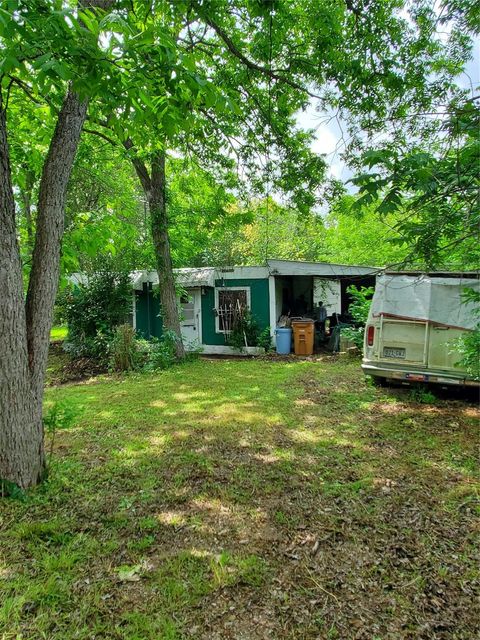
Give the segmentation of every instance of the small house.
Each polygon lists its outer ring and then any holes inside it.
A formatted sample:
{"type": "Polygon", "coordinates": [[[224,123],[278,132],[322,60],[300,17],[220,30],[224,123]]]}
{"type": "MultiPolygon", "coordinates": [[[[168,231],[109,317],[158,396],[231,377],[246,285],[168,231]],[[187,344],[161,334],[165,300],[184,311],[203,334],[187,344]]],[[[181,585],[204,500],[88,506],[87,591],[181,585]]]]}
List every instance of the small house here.
{"type": "MultiPolygon", "coordinates": [[[[283,315],[302,316],[312,312],[321,300],[329,317],[340,317],[346,314],[351,301],[347,289],[350,285],[363,286],[374,286],[377,268],[373,267],[277,260],[268,260],[264,266],[253,266],[184,268],[174,270],[179,291],[179,303],[182,335],[187,349],[201,347],[206,354],[230,354],[236,352],[228,344],[229,322],[228,312],[238,307],[248,308],[261,330],[269,326],[272,338],[279,319],[283,315]]],[[[146,338],[162,336],[162,321],[160,311],[160,300],[157,289],[158,277],[157,272],[137,271],[132,274],[134,292],[133,301],[133,324],[135,329],[146,338]]],[[[243,352],[255,352],[250,347],[243,352]]]]}

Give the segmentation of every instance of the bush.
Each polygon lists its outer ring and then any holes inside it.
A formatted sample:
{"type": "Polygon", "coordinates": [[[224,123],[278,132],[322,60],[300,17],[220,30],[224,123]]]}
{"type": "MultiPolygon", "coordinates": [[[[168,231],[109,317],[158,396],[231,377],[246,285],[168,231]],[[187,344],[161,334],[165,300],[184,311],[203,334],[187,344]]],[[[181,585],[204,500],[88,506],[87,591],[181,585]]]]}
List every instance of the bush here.
{"type": "Polygon", "coordinates": [[[92,357],[106,362],[109,354],[109,346],[114,336],[117,326],[125,323],[132,310],[132,289],[128,272],[115,270],[108,266],[92,274],[87,285],[79,285],[64,293],[60,301],[63,316],[66,320],[68,325],[68,337],[63,348],[74,357],[92,357]]]}
{"type": "MultiPolygon", "coordinates": [[[[464,368],[469,376],[475,380],[480,380],[480,322],[478,322],[472,331],[466,332],[455,342],[455,346],[461,355],[458,365],[464,368]]],[[[470,303],[474,305],[474,313],[476,318],[480,320],[480,292],[470,288],[466,288],[463,295],[463,299],[466,304],[470,303]]]]}
{"type": "Polygon", "coordinates": [[[242,351],[246,346],[251,347],[263,347],[267,352],[271,347],[271,343],[270,328],[268,327],[261,331],[255,318],[248,308],[242,314],[237,316],[232,330],[227,340],[227,344],[238,351],[242,351]]]}
{"type": "Polygon", "coordinates": [[[184,346],[186,351],[185,356],[185,361],[190,361],[197,360],[204,351],[203,347],[196,341],[184,341],[184,346]]]}
{"type": "Polygon", "coordinates": [[[265,352],[269,352],[272,348],[272,343],[271,330],[269,326],[262,331],[260,333],[257,340],[257,346],[263,348],[264,348],[265,352]]]}
{"type": "Polygon", "coordinates": [[[161,338],[153,338],[149,341],[144,341],[144,362],[143,369],[146,371],[164,370],[172,366],[177,361],[175,348],[177,337],[174,331],[165,331],[161,338]]]}
{"type": "MultiPolygon", "coordinates": [[[[110,358],[110,369],[117,372],[128,371],[145,371],[150,372],[167,369],[177,363],[176,351],[175,347],[177,338],[173,331],[166,331],[161,338],[152,338],[148,340],[136,337],[136,333],[130,325],[121,325],[117,329],[109,346],[110,358]]],[[[197,357],[201,353],[202,348],[195,348],[188,351],[185,359],[189,361],[197,357]]]]}
{"type": "Polygon", "coordinates": [[[427,388],[418,387],[412,389],[409,394],[412,401],[417,402],[423,404],[433,404],[437,402],[437,399],[433,392],[427,388]]]}
{"type": "Polygon", "coordinates": [[[141,360],[141,352],[139,348],[139,342],[136,338],[136,333],[132,326],[124,324],[117,327],[113,338],[109,345],[110,361],[110,369],[117,372],[126,371],[131,371],[137,369],[141,360]]]}
{"type": "Polygon", "coordinates": [[[480,380],[480,324],[477,324],[474,330],[469,332],[465,332],[456,342],[455,346],[462,356],[457,365],[465,369],[468,375],[475,380],[480,380]]]}
{"type": "Polygon", "coordinates": [[[350,305],[348,310],[355,326],[342,328],[341,333],[346,339],[354,343],[362,352],[363,350],[365,327],[367,321],[373,295],[374,291],[373,287],[362,287],[359,289],[354,285],[347,287],[347,292],[352,296],[353,301],[350,305]]]}

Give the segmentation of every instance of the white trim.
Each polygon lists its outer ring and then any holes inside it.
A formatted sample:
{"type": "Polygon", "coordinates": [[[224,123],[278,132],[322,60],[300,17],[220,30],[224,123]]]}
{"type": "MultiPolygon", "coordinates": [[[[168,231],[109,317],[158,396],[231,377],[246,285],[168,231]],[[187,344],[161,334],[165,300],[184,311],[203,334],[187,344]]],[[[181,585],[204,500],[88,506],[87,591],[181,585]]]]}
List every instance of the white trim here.
{"type": "MultiPolygon", "coordinates": [[[[251,290],[250,286],[244,285],[246,286],[227,286],[215,287],[215,309],[218,309],[219,303],[219,291],[226,291],[245,290],[247,299],[247,306],[250,310],[251,306],[251,290]]],[[[225,331],[219,329],[219,317],[217,314],[215,317],[215,329],[216,333],[224,335],[225,331]]]]}
{"type": "Polygon", "coordinates": [[[135,332],[136,330],[136,293],[134,288],[133,291],[133,296],[132,315],[132,326],[135,332]]]}
{"type": "Polygon", "coordinates": [[[276,296],[275,277],[270,275],[268,279],[269,283],[269,316],[270,334],[273,339],[275,334],[276,324],[277,319],[276,316],[276,296]]]}
{"type": "Polygon", "coordinates": [[[264,349],[261,347],[245,347],[240,351],[230,346],[224,345],[210,345],[202,344],[202,355],[233,355],[237,356],[260,355],[264,354],[264,349]]]}

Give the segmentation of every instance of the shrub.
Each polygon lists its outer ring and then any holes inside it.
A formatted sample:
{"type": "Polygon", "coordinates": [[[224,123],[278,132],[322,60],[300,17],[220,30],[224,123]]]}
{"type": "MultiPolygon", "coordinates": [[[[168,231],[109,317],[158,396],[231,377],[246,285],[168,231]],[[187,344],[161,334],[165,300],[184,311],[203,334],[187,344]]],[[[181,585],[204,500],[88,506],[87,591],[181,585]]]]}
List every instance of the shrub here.
{"type": "MultiPolygon", "coordinates": [[[[466,332],[455,342],[455,346],[461,355],[458,365],[464,368],[469,376],[476,380],[480,380],[480,322],[478,322],[472,331],[466,332]]],[[[474,313],[476,318],[480,320],[480,292],[468,287],[464,292],[463,299],[465,304],[469,303],[474,305],[474,313]]]]}
{"type": "Polygon", "coordinates": [[[246,346],[251,347],[263,347],[267,352],[271,347],[271,343],[270,328],[268,327],[261,331],[255,318],[249,309],[245,309],[243,313],[238,315],[235,319],[233,328],[227,339],[227,344],[238,351],[242,351],[246,346]]]}
{"type": "Polygon", "coordinates": [[[272,348],[272,343],[271,330],[269,326],[260,332],[257,341],[257,346],[265,349],[265,352],[269,352],[272,348]]]}
{"type": "Polygon", "coordinates": [[[423,404],[432,404],[436,403],[437,399],[433,392],[427,388],[416,387],[412,389],[409,394],[412,401],[417,402],[423,404]]]}
{"type": "Polygon", "coordinates": [[[363,350],[365,327],[367,321],[373,295],[374,291],[373,287],[362,287],[359,289],[354,285],[347,287],[347,292],[352,296],[353,300],[348,309],[350,315],[353,321],[354,325],[350,327],[342,328],[341,332],[343,336],[352,342],[361,350],[363,350]]]}
{"type": "Polygon", "coordinates": [[[134,370],[138,368],[141,357],[139,346],[139,342],[136,338],[136,333],[132,326],[124,324],[117,327],[114,336],[109,345],[110,361],[110,369],[117,372],[134,370]]]}
{"type": "Polygon", "coordinates": [[[475,380],[480,380],[480,323],[476,325],[474,330],[465,333],[457,340],[455,345],[457,350],[461,353],[461,358],[457,365],[464,368],[469,376],[475,380]]]}
{"type": "Polygon", "coordinates": [[[184,341],[184,346],[186,351],[185,358],[186,361],[190,361],[197,360],[203,352],[204,348],[196,341],[184,341]]]}
{"type": "Polygon", "coordinates": [[[177,337],[175,332],[166,330],[160,339],[154,337],[149,341],[144,341],[144,370],[149,371],[163,370],[169,368],[177,361],[175,348],[177,337]]]}
{"type": "Polygon", "coordinates": [[[117,326],[125,323],[132,309],[132,289],[128,272],[115,270],[108,266],[93,273],[87,283],[76,286],[64,294],[61,301],[62,311],[68,325],[68,337],[63,348],[74,357],[91,357],[106,361],[109,353],[109,344],[112,340],[117,326]]]}
{"type": "Polygon", "coordinates": [[[354,344],[359,350],[363,350],[364,339],[364,335],[365,327],[356,327],[353,326],[349,327],[341,327],[341,335],[354,344]]]}

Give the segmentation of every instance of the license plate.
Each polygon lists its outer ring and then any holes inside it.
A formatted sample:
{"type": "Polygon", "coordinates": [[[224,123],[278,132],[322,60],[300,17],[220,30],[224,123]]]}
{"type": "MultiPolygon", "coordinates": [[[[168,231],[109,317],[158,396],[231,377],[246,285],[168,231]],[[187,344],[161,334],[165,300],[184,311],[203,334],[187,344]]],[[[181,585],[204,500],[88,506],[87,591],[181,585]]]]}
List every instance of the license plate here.
{"type": "Polygon", "coordinates": [[[383,352],[383,357],[386,358],[405,359],[406,356],[406,352],[405,348],[398,348],[384,347],[383,352]]]}

